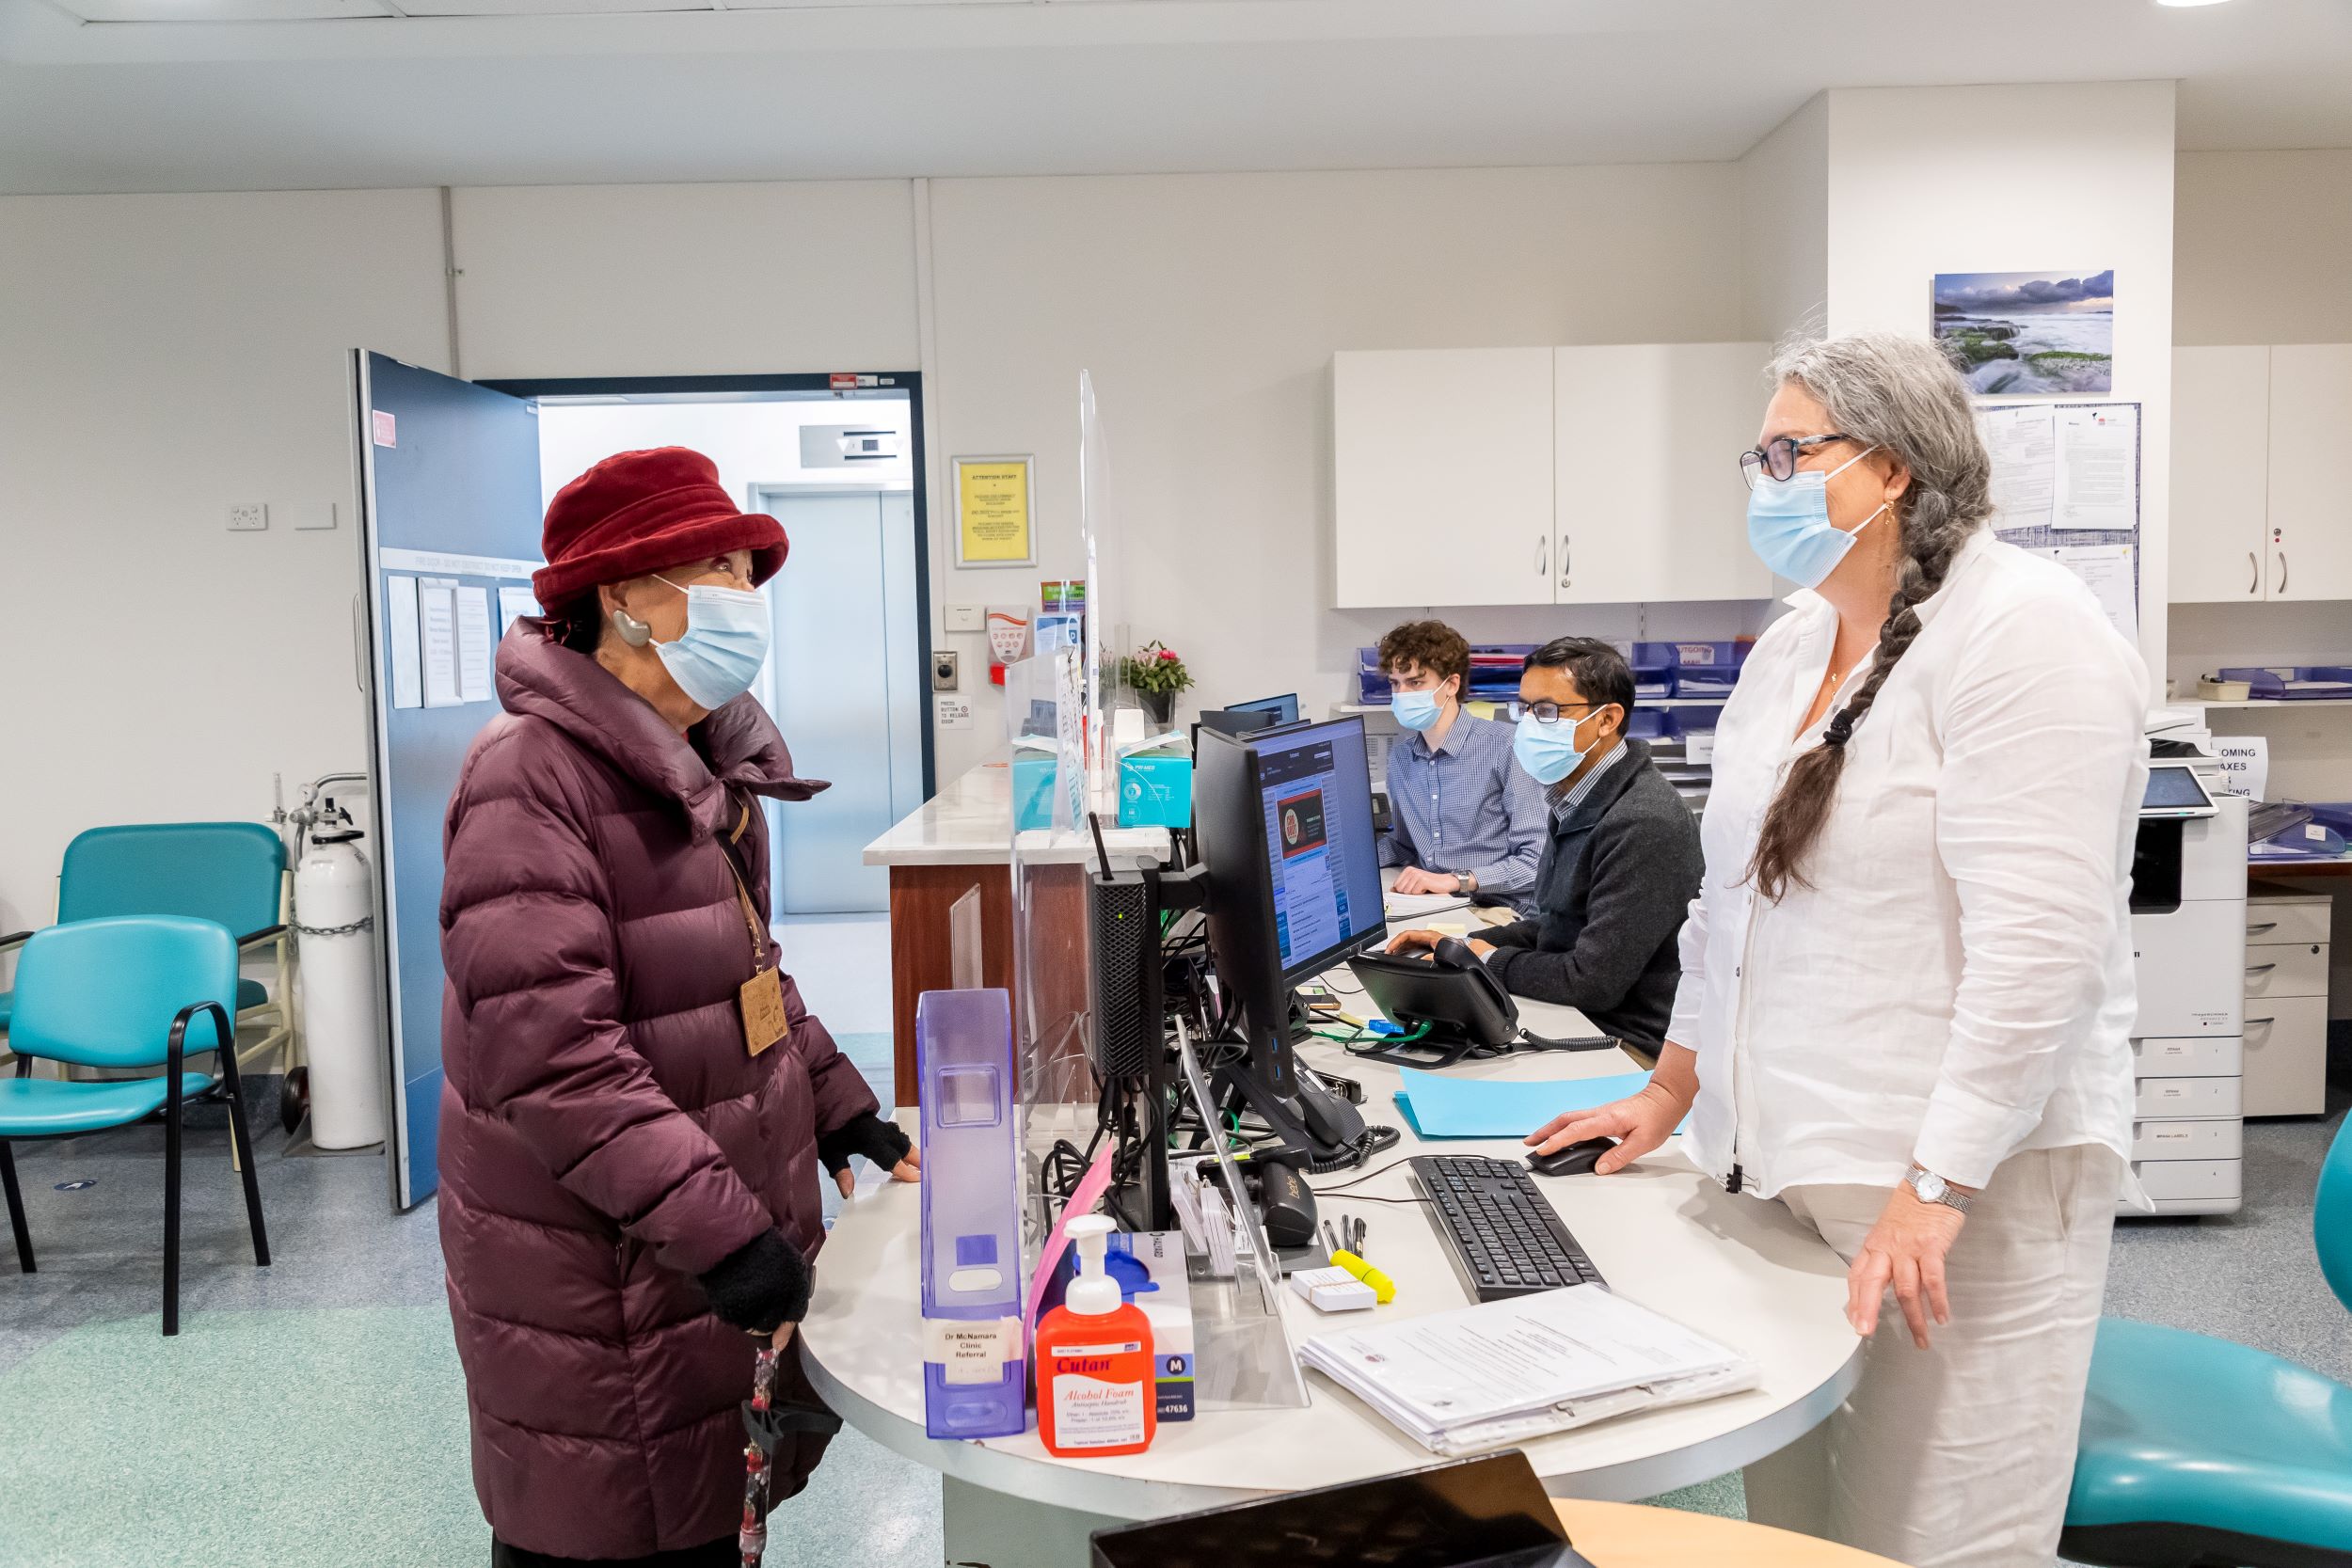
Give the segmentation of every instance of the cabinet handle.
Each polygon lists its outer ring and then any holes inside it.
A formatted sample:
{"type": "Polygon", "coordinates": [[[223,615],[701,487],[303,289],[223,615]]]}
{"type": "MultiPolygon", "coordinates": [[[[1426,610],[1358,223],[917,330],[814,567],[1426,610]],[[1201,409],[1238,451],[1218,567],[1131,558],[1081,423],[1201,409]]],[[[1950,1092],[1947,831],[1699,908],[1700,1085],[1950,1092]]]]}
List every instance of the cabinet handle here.
{"type": "Polygon", "coordinates": [[[2280,569],[2278,585],[2276,591],[2279,594],[2283,594],[2287,592],[2289,578],[2288,557],[2282,548],[2278,555],[2280,569]]]}
{"type": "Polygon", "coordinates": [[[2267,963],[2256,966],[2249,966],[2245,972],[2249,975],[2267,973],[2276,969],[2277,963],[2267,963]]]}
{"type": "Polygon", "coordinates": [[[1549,548],[1549,540],[1548,536],[1539,536],[1535,565],[1535,571],[1538,576],[1548,575],[1549,548]]]}
{"type": "Polygon", "coordinates": [[[2257,1024],[2263,1024],[2267,1025],[2275,1022],[2275,1017],[2267,1016],[2264,1017],[2249,1017],[2243,1020],[2244,1023],[2249,1025],[2257,1024]]]}
{"type": "Polygon", "coordinates": [[[2247,928],[2249,936],[2269,931],[2276,928],[2278,922],[2266,922],[2258,924],[2249,925],[2247,928]]]}
{"type": "Polygon", "coordinates": [[[2249,596],[2259,594],[2261,587],[2261,579],[2258,557],[2254,551],[2249,551],[2249,596]]]}
{"type": "Polygon", "coordinates": [[[1570,586],[1570,553],[1568,541],[1565,535],[1562,540],[1562,569],[1559,585],[1564,588],[1570,586]]]}

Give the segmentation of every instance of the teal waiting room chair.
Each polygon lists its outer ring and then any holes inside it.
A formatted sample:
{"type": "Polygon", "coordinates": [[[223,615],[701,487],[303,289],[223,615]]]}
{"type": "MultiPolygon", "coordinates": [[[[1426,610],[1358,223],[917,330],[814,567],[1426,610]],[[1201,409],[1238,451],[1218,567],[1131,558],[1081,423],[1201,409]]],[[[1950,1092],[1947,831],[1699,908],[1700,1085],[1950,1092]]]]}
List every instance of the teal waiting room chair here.
{"type": "Polygon", "coordinates": [[[163,1333],[177,1334],[183,1118],[185,1099],[212,1088],[213,1078],[185,1070],[186,1055],[216,1051],[257,1266],[271,1261],[236,1059],[230,1009],[238,988],[238,945],[229,929],[217,923],[180,916],[129,916],[61,924],[32,934],[21,951],[10,1042],[18,1057],[17,1076],[0,1079],[0,1189],[4,1189],[20,1270],[35,1273],[36,1260],[10,1147],[12,1141],[76,1136],[135,1123],[161,1109],[165,1115],[163,1333]],[[161,1075],[96,1082],[71,1082],[29,1076],[34,1059],[117,1069],[161,1067],[161,1075]]]}
{"type": "MultiPolygon", "coordinates": [[[[130,914],[175,914],[215,921],[237,934],[241,950],[274,950],[274,987],[253,979],[240,980],[232,1012],[242,1025],[267,1025],[267,1033],[243,1052],[248,1067],[273,1049],[283,1048],[292,1066],[291,942],[287,921],[290,894],[285,844],[277,832],[258,822],[200,822],[109,826],[87,830],[70,842],[62,861],[56,895],[59,923],[130,914]]],[[[11,1032],[12,994],[0,991],[0,1033],[11,1032]]],[[[0,955],[23,945],[32,932],[0,936],[0,955]]]]}
{"type": "MultiPolygon", "coordinates": [[[[2337,1568],[2352,1561],[2352,1388],[2296,1363],[2222,1339],[2110,1317],[2099,1326],[2061,1553],[2074,1561],[2120,1568],[2337,1568]]],[[[2317,1186],[2312,1226],[2322,1271],[2338,1300],[2352,1309],[2352,1118],[2330,1147],[2317,1186]]]]}

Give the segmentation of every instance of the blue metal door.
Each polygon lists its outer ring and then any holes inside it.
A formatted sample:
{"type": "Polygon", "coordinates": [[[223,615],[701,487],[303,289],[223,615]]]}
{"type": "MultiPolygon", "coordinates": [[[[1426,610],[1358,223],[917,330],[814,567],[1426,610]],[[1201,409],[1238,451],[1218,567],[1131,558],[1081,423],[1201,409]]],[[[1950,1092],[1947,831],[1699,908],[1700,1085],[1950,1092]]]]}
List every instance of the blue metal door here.
{"type": "Polygon", "coordinates": [[[539,561],[541,517],[536,406],[527,401],[361,351],[357,372],[370,686],[373,825],[392,1112],[389,1151],[395,1204],[409,1208],[437,1190],[437,1110],[442,1082],[440,1018],[443,986],[438,923],[444,816],[467,748],[501,706],[480,682],[432,666],[442,653],[479,667],[483,638],[492,646],[504,626],[500,590],[523,590],[539,561]]]}

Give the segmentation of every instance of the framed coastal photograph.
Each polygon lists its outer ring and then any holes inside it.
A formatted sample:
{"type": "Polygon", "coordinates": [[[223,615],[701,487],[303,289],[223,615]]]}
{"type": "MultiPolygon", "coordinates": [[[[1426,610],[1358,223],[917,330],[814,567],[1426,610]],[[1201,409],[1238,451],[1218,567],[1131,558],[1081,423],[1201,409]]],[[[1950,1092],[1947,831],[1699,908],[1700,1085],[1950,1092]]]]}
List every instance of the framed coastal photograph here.
{"type": "Polygon", "coordinates": [[[2113,273],[2111,269],[2088,274],[2039,271],[1939,274],[1932,280],[1933,334],[1955,355],[1975,394],[1981,396],[2106,393],[2113,389],[2113,273]]]}

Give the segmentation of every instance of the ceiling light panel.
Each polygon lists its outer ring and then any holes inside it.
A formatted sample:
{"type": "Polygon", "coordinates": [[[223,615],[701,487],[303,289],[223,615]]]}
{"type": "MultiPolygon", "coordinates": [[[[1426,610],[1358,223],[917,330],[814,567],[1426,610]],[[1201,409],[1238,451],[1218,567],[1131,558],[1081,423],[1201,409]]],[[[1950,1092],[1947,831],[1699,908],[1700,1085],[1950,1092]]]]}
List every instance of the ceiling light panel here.
{"type": "Polygon", "coordinates": [[[210,23],[293,21],[392,17],[398,13],[381,0],[56,0],[62,8],[88,23],[210,23]]]}

